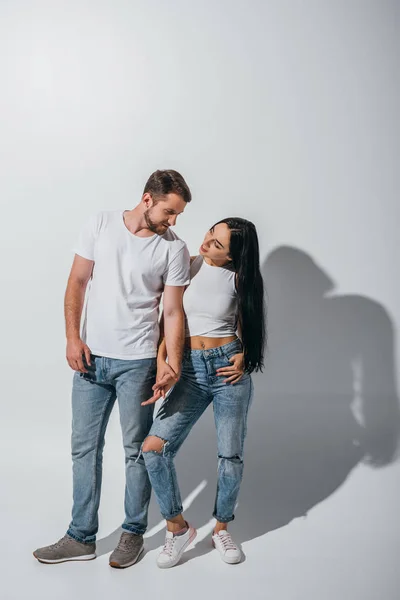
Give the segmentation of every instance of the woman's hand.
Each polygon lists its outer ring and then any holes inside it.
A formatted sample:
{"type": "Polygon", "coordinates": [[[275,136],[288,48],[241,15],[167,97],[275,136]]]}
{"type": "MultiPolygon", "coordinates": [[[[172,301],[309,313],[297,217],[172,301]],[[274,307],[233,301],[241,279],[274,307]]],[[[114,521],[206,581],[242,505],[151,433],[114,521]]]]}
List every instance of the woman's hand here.
{"type": "Polygon", "coordinates": [[[152,397],[146,401],[141,403],[142,406],[145,406],[149,404],[153,404],[162,397],[164,399],[166,394],[173,385],[177,382],[179,378],[178,374],[174,371],[170,365],[163,360],[158,359],[157,364],[157,371],[156,382],[152,388],[154,393],[152,397]]]}
{"type": "Polygon", "coordinates": [[[244,353],[237,353],[228,360],[233,364],[229,367],[224,367],[217,369],[217,376],[224,376],[228,378],[222,382],[233,384],[238,382],[242,377],[244,373],[244,353]]]}

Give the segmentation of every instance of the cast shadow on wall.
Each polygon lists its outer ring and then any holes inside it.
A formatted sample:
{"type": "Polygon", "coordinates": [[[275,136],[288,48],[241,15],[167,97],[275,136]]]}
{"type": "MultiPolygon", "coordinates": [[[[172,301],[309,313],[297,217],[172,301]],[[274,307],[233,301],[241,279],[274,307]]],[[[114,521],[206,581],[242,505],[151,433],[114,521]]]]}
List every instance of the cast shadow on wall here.
{"type": "MultiPolygon", "coordinates": [[[[264,372],[253,375],[255,394],[250,412],[245,450],[244,477],[235,519],[230,528],[238,542],[244,542],[286,525],[295,518],[305,516],[310,510],[340,487],[354,468],[363,461],[375,469],[384,466],[395,460],[399,427],[399,409],[394,370],[394,331],[390,317],[381,305],[366,297],[355,295],[335,295],[333,281],[309,255],[295,248],[281,246],[270,253],[262,267],[268,298],[268,353],[264,372]]],[[[184,514],[197,528],[207,524],[210,531],[216,485],[217,458],[213,415],[211,407],[195,426],[175,460],[183,499],[188,496],[204,481],[208,482],[184,514]]],[[[208,552],[211,548],[208,537],[186,553],[186,560],[208,552]]],[[[160,521],[159,511],[153,497],[149,519],[150,526],[160,521]]],[[[147,549],[154,548],[162,543],[163,531],[147,540],[147,549]]]]}

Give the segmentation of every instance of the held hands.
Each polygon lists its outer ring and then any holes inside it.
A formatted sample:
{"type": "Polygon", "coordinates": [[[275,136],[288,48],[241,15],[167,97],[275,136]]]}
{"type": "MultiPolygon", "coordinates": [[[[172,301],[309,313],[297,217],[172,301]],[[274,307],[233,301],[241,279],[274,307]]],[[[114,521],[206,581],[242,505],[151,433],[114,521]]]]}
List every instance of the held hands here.
{"type": "Polygon", "coordinates": [[[154,393],[152,397],[146,401],[141,403],[142,406],[153,404],[162,397],[164,398],[169,389],[177,382],[179,378],[178,374],[174,371],[170,365],[163,360],[159,360],[157,363],[157,370],[156,383],[152,388],[154,393]]]}
{"type": "Polygon", "coordinates": [[[233,384],[238,382],[242,377],[244,373],[244,353],[237,353],[228,360],[233,364],[229,367],[224,367],[217,369],[217,376],[224,376],[228,379],[224,379],[223,383],[228,383],[233,384]]]}
{"type": "Polygon", "coordinates": [[[87,365],[91,366],[90,355],[90,350],[88,346],[79,338],[67,339],[66,357],[68,364],[73,370],[84,373],[88,372],[84,365],[83,360],[83,354],[85,357],[87,365]]]}
{"type": "MultiPolygon", "coordinates": [[[[159,360],[157,364],[157,372],[156,383],[152,388],[154,393],[152,397],[146,401],[141,403],[142,406],[153,404],[161,398],[165,398],[166,394],[169,390],[179,379],[179,375],[173,370],[171,366],[163,360],[159,360]]],[[[244,357],[243,353],[237,353],[229,359],[233,366],[223,367],[217,370],[217,376],[222,376],[227,377],[223,382],[232,384],[237,383],[242,377],[244,373],[244,357]]]]}

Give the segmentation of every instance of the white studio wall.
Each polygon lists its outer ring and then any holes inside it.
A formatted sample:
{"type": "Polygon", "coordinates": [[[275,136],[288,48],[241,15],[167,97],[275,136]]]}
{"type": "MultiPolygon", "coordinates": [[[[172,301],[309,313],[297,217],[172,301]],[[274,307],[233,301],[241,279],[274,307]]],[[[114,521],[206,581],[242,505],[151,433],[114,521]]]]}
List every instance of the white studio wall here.
{"type": "MultiPolygon", "coordinates": [[[[274,598],[310,598],[311,578],[318,598],[395,599],[399,582],[394,551],[398,530],[399,469],[391,460],[398,416],[398,329],[400,322],[398,262],[399,184],[399,3],[394,1],[211,1],[59,0],[0,1],[0,107],[2,299],[2,378],[5,415],[1,418],[5,491],[0,510],[10,539],[4,558],[8,560],[16,528],[27,536],[25,581],[10,567],[4,599],[24,598],[23,585],[31,586],[32,597],[51,598],[59,577],[65,590],[92,588],[99,598],[113,595],[132,579],[101,580],[104,564],[96,581],[71,569],[48,576],[30,562],[30,550],[60,534],[68,523],[71,491],[69,454],[71,373],[64,358],[63,297],[75,239],[86,216],[103,209],[131,208],[139,201],[146,178],[157,168],[177,168],[190,184],[194,198],[175,228],[195,254],[207,228],[221,217],[239,215],[256,222],[269,303],[270,350],[266,373],[254,377],[257,391],[249,431],[246,473],[237,527],[250,558],[222,584],[239,593],[251,575],[254,597],[265,598],[264,581],[274,598]],[[343,525],[348,555],[335,535],[343,525]],[[363,547],[352,570],[350,549],[363,547]],[[297,519],[312,512],[307,530],[297,519]],[[317,574],[304,561],[312,555],[317,574]],[[293,577],[283,574],[284,563],[293,577]]],[[[212,414],[198,426],[179,464],[186,498],[197,489],[190,511],[206,529],[210,516],[216,465],[212,414]]],[[[114,413],[107,439],[103,496],[101,508],[103,545],[122,520],[123,462],[118,420],[114,413]]],[[[201,581],[202,568],[211,569],[206,555],[187,564],[201,581]]],[[[151,570],[155,588],[164,590],[152,560],[139,568],[151,570]]],[[[152,527],[160,523],[156,506],[152,505],[152,527]]]]}

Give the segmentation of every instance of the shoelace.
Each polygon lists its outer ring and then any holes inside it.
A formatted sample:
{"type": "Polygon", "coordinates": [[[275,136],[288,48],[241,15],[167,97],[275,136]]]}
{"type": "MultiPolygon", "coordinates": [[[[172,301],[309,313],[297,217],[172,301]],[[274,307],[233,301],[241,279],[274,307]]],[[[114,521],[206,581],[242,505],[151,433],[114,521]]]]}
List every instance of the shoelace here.
{"type": "Polygon", "coordinates": [[[59,540],[55,543],[49,546],[49,549],[56,549],[58,548],[66,543],[70,542],[71,540],[72,539],[67,536],[65,536],[59,540]]]}
{"type": "Polygon", "coordinates": [[[167,538],[166,537],[165,543],[163,548],[163,552],[170,556],[172,555],[175,539],[175,537],[169,538],[171,537],[167,538]]]}
{"type": "Polygon", "coordinates": [[[122,534],[116,549],[123,551],[130,551],[133,547],[136,541],[135,537],[137,537],[133,534],[130,534],[126,533],[122,534]]]}
{"type": "Polygon", "coordinates": [[[229,533],[222,536],[217,535],[222,544],[225,551],[228,550],[235,550],[238,548],[237,547],[234,543],[229,533]]]}

